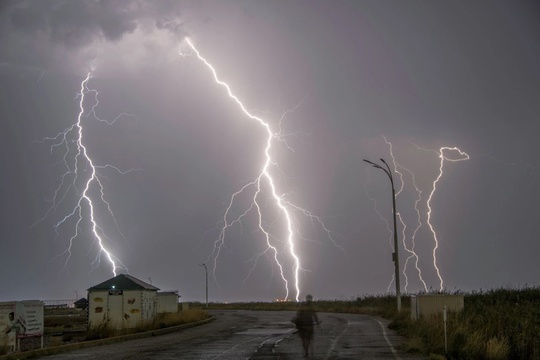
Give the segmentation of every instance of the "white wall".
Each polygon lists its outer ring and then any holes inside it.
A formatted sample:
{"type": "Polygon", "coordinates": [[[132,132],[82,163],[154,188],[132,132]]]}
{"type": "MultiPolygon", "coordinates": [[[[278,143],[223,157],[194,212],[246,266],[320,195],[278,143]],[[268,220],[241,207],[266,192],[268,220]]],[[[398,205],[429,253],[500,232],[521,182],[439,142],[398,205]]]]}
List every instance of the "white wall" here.
{"type": "Polygon", "coordinates": [[[88,294],[89,307],[88,308],[88,319],[90,327],[98,326],[105,322],[108,309],[108,291],[89,291],[88,294]]]}
{"type": "Polygon", "coordinates": [[[135,290],[126,290],[120,295],[109,295],[109,291],[92,291],[88,293],[89,306],[88,310],[89,316],[89,326],[94,327],[108,321],[110,325],[117,329],[128,328],[133,328],[143,321],[153,321],[157,313],[157,291],[135,290]]]}
{"type": "Polygon", "coordinates": [[[130,291],[124,291],[124,304],[123,313],[124,318],[123,327],[126,328],[132,328],[136,326],[142,319],[142,306],[143,308],[142,300],[143,296],[142,295],[144,291],[136,290],[130,291]]]}
{"type": "Polygon", "coordinates": [[[145,291],[141,293],[142,297],[142,307],[141,320],[153,320],[157,313],[157,291],[145,291]]]}
{"type": "Polygon", "coordinates": [[[157,293],[157,300],[158,305],[157,312],[160,313],[174,313],[178,312],[178,294],[174,293],[157,293]]]}

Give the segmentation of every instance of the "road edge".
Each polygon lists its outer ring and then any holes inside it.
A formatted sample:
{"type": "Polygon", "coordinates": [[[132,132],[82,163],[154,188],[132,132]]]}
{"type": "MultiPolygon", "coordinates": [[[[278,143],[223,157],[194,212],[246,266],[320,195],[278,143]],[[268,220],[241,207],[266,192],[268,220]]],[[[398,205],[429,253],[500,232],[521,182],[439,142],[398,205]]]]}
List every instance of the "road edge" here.
{"type": "Polygon", "coordinates": [[[207,319],[191,323],[174,326],[150,331],[139,333],[125,335],[103,339],[79,342],[75,343],[40,349],[4,355],[0,355],[0,360],[18,360],[36,358],[43,356],[52,355],[75,350],[85,348],[96,346],[116,343],[129,340],[149,337],[158,336],[177,331],[205,324],[215,320],[214,316],[207,319]]]}

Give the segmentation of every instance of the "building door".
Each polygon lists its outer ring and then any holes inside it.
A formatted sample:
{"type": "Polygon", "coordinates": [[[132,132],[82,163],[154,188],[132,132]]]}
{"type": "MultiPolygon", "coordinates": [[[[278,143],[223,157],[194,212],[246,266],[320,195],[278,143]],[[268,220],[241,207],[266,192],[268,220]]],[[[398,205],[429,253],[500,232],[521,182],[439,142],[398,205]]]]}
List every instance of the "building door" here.
{"type": "Polygon", "coordinates": [[[108,310],[107,312],[110,325],[114,328],[118,329],[122,329],[123,309],[123,296],[122,292],[114,291],[110,291],[108,298],[108,310]]]}

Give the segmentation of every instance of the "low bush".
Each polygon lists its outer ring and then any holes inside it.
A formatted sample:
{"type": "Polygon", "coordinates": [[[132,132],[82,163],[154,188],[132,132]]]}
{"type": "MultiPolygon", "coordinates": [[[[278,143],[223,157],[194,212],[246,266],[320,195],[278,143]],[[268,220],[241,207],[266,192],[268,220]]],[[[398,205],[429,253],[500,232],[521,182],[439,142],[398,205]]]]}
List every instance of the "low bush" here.
{"type": "Polygon", "coordinates": [[[209,318],[210,316],[206,311],[199,309],[192,309],[174,313],[167,313],[159,314],[156,320],[154,325],[158,328],[167,327],[192,323],[204,320],[209,318]]]}
{"type": "Polygon", "coordinates": [[[108,338],[117,335],[118,331],[112,328],[109,324],[110,323],[104,322],[106,323],[98,324],[100,325],[90,327],[86,332],[85,336],[85,340],[94,340],[108,338]]]}
{"type": "Polygon", "coordinates": [[[154,320],[146,321],[142,321],[133,328],[117,330],[112,328],[108,323],[105,323],[89,328],[86,333],[85,340],[91,340],[102,339],[114,336],[131,334],[155,330],[173,326],[181,325],[201,321],[210,318],[210,316],[206,311],[199,309],[192,309],[174,313],[164,313],[158,314],[154,320]]]}

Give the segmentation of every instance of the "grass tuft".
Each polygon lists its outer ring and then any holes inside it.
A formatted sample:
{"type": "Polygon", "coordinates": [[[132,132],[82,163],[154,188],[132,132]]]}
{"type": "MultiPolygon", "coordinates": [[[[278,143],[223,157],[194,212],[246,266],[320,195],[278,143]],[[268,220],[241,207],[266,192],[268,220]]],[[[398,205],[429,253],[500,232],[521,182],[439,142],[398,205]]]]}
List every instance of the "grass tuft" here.
{"type": "Polygon", "coordinates": [[[502,360],[507,359],[510,352],[510,347],[507,339],[503,337],[502,339],[497,338],[493,338],[489,339],[486,345],[486,359],[491,360],[502,360]]]}
{"type": "Polygon", "coordinates": [[[85,340],[95,340],[108,338],[117,335],[118,331],[112,328],[109,324],[110,323],[105,322],[96,326],[91,327],[86,331],[85,340]]]}

